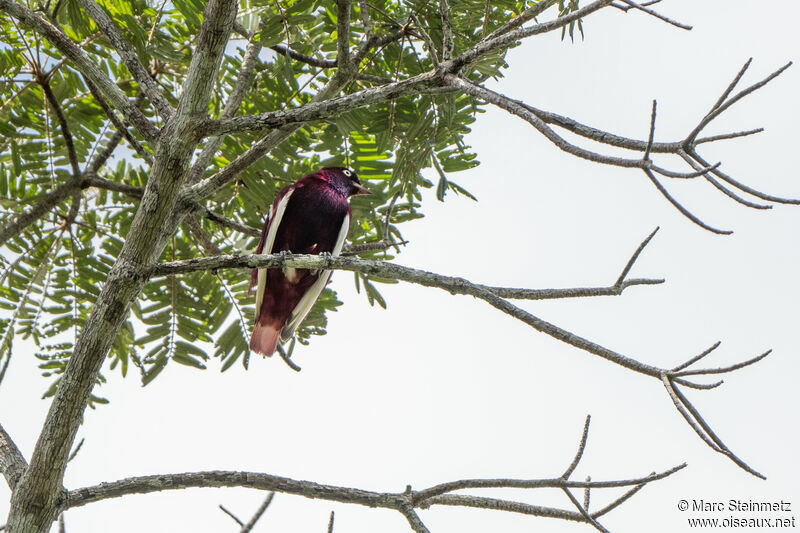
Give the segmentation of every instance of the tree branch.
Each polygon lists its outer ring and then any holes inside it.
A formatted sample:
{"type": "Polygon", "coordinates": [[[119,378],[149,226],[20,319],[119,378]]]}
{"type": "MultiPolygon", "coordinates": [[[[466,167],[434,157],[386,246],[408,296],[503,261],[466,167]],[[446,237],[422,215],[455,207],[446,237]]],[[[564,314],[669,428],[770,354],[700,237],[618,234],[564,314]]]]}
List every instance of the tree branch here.
{"type": "MultiPolygon", "coordinates": [[[[669,369],[658,368],[612,350],[551,324],[508,302],[504,297],[535,296],[526,292],[518,293],[519,289],[507,290],[473,283],[463,278],[445,276],[386,262],[365,260],[344,256],[294,255],[285,253],[272,255],[243,255],[202,258],[158,264],[151,272],[151,276],[173,275],[186,272],[226,268],[299,268],[317,270],[343,270],[360,272],[382,278],[398,280],[442,289],[453,294],[469,295],[484,300],[495,308],[564,343],[601,357],[626,369],[661,380],[666,373],[672,382],[697,389],[707,389],[717,387],[721,382],[709,385],[698,384],[672,374],[669,369]]],[[[762,356],[737,365],[721,370],[728,371],[738,369],[761,360],[762,356]]],[[[639,247],[629,262],[634,261],[652,236],[652,234],[639,247]]],[[[625,265],[624,274],[629,270],[629,265],[625,265]]],[[[734,458],[740,466],[745,464],[734,458]]],[[[681,409],[676,402],[676,408],[681,409]]]]}
{"type": "Polygon", "coordinates": [[[102,7],[92,0],[77,0],[79,4],[100,29],[110,42],[143,92],[153,105],[165,123],[171,116],[174,111],[146,68],[142,65],[136,52],[129,42],[124,38],[121,32],[102,7]]]}
{"type": "Polygon", "coordinates": [[[0,247],[8,241],[21,233],[26,228],[44,216],[49,212],[57,205],[81,189],[80,182],[70,180],[54,189],[50,192],[43,195],[38,201],[23,212],[16,216],[16,218],[0,227],[0,247]]]}
{"type": "Polygon", "coordinates": [[[77,155],[75,149],[72,135],[67,121],[60,104],[53,93],[48,80],[40,75],[38,81],[42,89],[48,102],[53,109],[58,121],[64,140],[72,173],[72,180],[79,179],[80,175],[80,170],[77,155]]]}
{"type": "Polygon", "coordinates": [[[182,90],[177,112],[184,117],[206,117],[212,89],[216,81],[216,74],[220,66],[226,45],[233,27],[237,10],[237,3],[232,0],[210,0],[206,6],[203,21],[182,90]]]}
{"type": "MultiPolygon", "coordinates": [[[[258,57],[263,47],[259,40],[251,40],[246,49],[243,57],[238,77],[221,113],[220,119],[227,119],[233,117],[239,108],[250,85],[255,67],[258,61],[258,57]]],[[[187,184],[193,184],[200,179],[224,140],[224,136],[216,136],[208,139],[200,154],[194,162],[186,180],[187,184]]],[[[264,25],[263,20],[259,25],[258,32],[262,29],[264,25]]]]}
{"type": "MultiPolygon", "coordinates": [[[[360,489],[322,484],[259,473],[247,472],[214,471],[135,477],[70,491],[63,502],[62,510],[121,496],[195,487],[243,487],[272,491],[249,523],[245,524],[224,507],[220,507],[242,526],[242,533],[249,531],[248,526],[256,522],[272,499],[273,491],[332,501],[397,510],[404,515],[415,532],[429,532],[415,510],[428,508],[432,505],[445,505],[497,509],[533,515],[594,523],[596,518],[619,506],[647,484],[667,477],[686,467],[685,463],[660,473],[633,479],[605,481],[570,481],[568,477],[577,465],[587,442],[589,418],[587,418],[577,456],[565,473],[557,478],[524,480],[520,479],[466,479],[440,484],[415,492],[409,485],[403,493],[365,491],[360,489]],[[566,491],[570,488],[595,488],[634,487],[593,515],[576,513],[504,500],[449,494],[455,491],[478,488],[519,488],[523,489],[558,488],[566,491]]],[[[328,530],[332,530],[333,518],[332,514],[328,530]]]]}
{"type": "Polygon", "coordinates": [[[631,8],[639,10],[681,29],[687,30],[691,30],[692,26],[680,23],[653,10],[642,5],[636,3],[631,0],[618,0],[631,8]]]}
{"type": "Polygon", "coordinates": [[[417,91],[423,86],[436,86],[436,74],[431,71],[416,76],[377,87],[372,87],[344,96],[327,100],[318,100],[300,107],[274,111],[255,115],[247,115],[218,121],[208,120],[205,126],[205,135],[215,135],[236,132],[248,132],[279,128],[283,126],[300,124],[333,117],[357,108],[385,101],[417,91]]]}
{"type": "Polygon", "coordinates": [[[337,57],[336,61],[338,70],[337,75],[341,72],[341,74],[351,80],[354,73],[355,67],[352,63],[352,58],[350,52],[350,32],[351,10],[351,0],[337,0],[337,57]]]}

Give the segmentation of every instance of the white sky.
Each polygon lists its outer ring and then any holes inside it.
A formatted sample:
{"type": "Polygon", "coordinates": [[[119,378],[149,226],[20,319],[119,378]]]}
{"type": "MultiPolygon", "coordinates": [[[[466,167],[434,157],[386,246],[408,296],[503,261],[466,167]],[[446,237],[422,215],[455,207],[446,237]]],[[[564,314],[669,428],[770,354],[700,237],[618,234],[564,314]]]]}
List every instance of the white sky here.
{"type": "MultiPolygon", "coordinates": [[[[755,479],[703,444],[675,410],[661,383],[555,341],[477,300],[404,284],[384,287],[389,310],[371,309],[346,272],[335,273],[332,281],[345,305],[329,317],[329,334],[294,355],[304,371],[295,375],[278,359],[253,359],[249,373],[237,365],[223,375],[214,361],[205,373],[173,364],[147,389],[112,372],[101,392],[112,404],[88,413],[79,434],[87,442],[67,473],[65,484],[70,489],[129,476],[214,469],[249,470],[373,490],[400,491],[456,479],[480,477],[537,478],[559,476],[574,456],[585,414],[593,416],[587,452],[574,478],[612,479],[640,476],[687,461],[690,468],[648,487],[600,521],[612,531],[688,531],[687,517],[727,519],[732,513],[682,513],[676,509],[679,499],[790,501],[794,508],[780,517],[800,516],[800,468],[797,461],[798,287],[800,206],[758,212],[735,204],[698,179],[686,184],[664,180],[669,189],[707,223],[736,231],[732,236],[714,236],[693,225],[666,202],[641,172],[591,164],[559,152],[523,121],[493,110],[480,117],[469,139],[483,162],[476,170],[450,176],[479,197],[480,203],[450,196],[444,205],[427,196],[426,217],[402,228],[410,243],[396,262],[489,284],[538,288],[612,284],[637,244],[658,224],[662,228],[631,273],[638,277],[666,277],[665,286],[631,288],[621,297],[522,303],[524,308],[577,334],[650,364],[671,367],[722,339],[722,347],[706,359],[709,366],[725,366],[773,348],[774,354],[759,364],[725,377],[726,384],[716,390],[687,392],[723,441],[769,480],[755,479]]],[[[569,44],[554,34],[530,40],[511,54],[509,76],[494,86],[508,95],[623,135],[643,137],[647,132],[651,99],[659,99],[656,140],[677,140],[694,127],[748,57],[755,58],[743,84],[750,84],[798,56],[800,4],[789,0],[766,2],[665,0],[659,10],[695,27],[687,33],[639,13],[608,10],[585,20],[586,41],[569,44]]],[[[709,134],[765,126],[761,135],[706,147],[703,152],[739,180],[770,193],[800,196],[797,167],[800,71],[796,65],[761,91],[739,103],[708,130],[709,134]]],[[[200,489],[111,500],[67,512],[67,532],[237,531],[237,526],[216,507],[221,503],[247,520],[265,494],[241,489],[200,489]]],[[[325,532],[329,511],[336,510],[336,532],[409,531],[405,519],[397,512],[320,502],[279,494],[254,531],[325,532]]],[[[29,457],[49,404],[39,399],[45,387],[32,354],[17,352],[0,391],[0,421],[29,457]]],[[[491,511],[436,508],[419,512],[431,531],[591,531],[591,526],[491,511]]],[[[564,494],[553,490],[477,492],[572,509],[564,494]]],[[[615,498],[621,491],[594,491],[593,509],[615,498]]],[[[6,516],[8,489],[1,484],[0,516],[6,516]]],[[[776,517],[744,512],[739,518],[776,517]]],[[[658,160],[674,169],[676,161],[658,160]]]]}

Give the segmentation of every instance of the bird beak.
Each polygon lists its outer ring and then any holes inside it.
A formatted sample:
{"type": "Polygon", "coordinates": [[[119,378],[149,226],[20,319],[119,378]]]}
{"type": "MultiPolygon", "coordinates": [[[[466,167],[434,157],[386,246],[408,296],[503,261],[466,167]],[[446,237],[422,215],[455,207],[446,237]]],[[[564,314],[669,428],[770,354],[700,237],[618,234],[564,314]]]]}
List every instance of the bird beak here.
{"type": "Polygon", "coordinates": [[[359,190],[358,191],[355,195],[369,194],[373,194],[368,189],[361,184],[359,183],[354,183],[355,187],[359,190]]]}

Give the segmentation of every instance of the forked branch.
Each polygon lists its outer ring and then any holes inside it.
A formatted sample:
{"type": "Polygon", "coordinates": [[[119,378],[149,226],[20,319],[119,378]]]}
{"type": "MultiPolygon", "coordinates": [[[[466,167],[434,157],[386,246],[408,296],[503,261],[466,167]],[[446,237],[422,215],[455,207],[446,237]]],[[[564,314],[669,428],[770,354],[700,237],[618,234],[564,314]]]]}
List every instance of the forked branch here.
{"type": "MultiPolygon", "coordinates": [[[[643,362],[636,358],[622,354],[574,334],[542,319],[511,303],[508,298],[542,299],[549,297],[589,296],[587,289],[572,289],[557,296],[553,289],[546,292],[523,289],[510,289],[477,284],[462,278],[447,276],[410,268],[387,262],[365,260],[349,257],[335,257],[328,255],[293,255],[284,253],[272,255],[246,255],[209,257],[160,264],[152,271],[152,276],[174,275],[188,272],[226,268],[298,268],[324,270],[346,270],[443,289],[453,294],[469,295],[483,300],[499,310],[560,341],[608,360],[631,371],[655,378],[663,382],[666,376],[673,388],[667,388],[676,407],[695,431],[705,423],[693,407],[681,400],[674,386],[679,385],[702,390],[718,387],[722,382],[706,384],[689,381],[688,377],[729,372],[745,367],[762,359],[766,354],[741,363],[721,368],[701,371],[687,371],[688,366],[697,361],[699,356],[674,369],[660,368],[643,362]]],[[[640,245],[625,266],[617,281],[605,294],[618,294],[624,288],[627,276],[636,260],[654,235],[655,230],[640,245]]],[[[735,463],[749,472],[759,475],[718,442],[714,448],[717,452],[723,450],[735,463]]],[[[708,442],[716,442],[709,428],[697,433],[708,442]]],[[[664,280],[646,280],[638,284],[659,283],[664,280]]],[[[712,352],[713,347],[703,354],[712,352]]]]}
{"type": "MultiPolygon", "coordinates": [[[[502,510],[537,516],[556,518],[589,523],[595,525],[598,518],[622,504],[647,484],[666,478],[686,467],[685,463],[661,472],[637,478],[602,481],[574,481],[569,478],[578,465],[587,444],[590,417],[587,416],[576,456],[564,473],[558,477],[535,479],[467,479],[448,482],[420,490],[414,490],[409,486],[402,492],[376,492],[347,487],[335,486],[252,472],[212,471],[135,477],[69,491],[63,504],[63,510],[121,496],[195,487],[243,487],[304,496],[309,498],[395,510],[401,513],[415,532],[429,531],[416,511],[436,505],[442,505],[502,510]],[[604,508],[591,514],[580,504],[581,513],[556,508],[535,506],[515,501],[458,494],[452,492],[479,488],[556,489],[567,491],[572,488],[594,490],[625,487],[631,488],[604,508]]],[[[260,517],[272,498],[271,493],[248,524],[223,508],[246,532],[248,526],[260,517]]]]}

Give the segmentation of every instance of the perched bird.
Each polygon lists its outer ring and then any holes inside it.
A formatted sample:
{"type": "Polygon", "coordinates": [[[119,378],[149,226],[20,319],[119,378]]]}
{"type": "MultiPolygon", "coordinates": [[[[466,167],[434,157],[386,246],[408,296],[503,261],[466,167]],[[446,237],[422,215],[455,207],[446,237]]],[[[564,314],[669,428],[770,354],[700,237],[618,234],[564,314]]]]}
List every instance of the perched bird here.
{"type": "MultiPolygon", "coordinates": [[[[306,176],[281,190],[276,197],[264,225],[256,253],[277,253],[283,251],[299,254],[312,254],[329,253],[335,256],[340,254],[348,232],[351,215],[350,196],[369,193],[352,170],[340,167],[326,167],[306,176]]],[[[327,284],[332,271],[284,268],[280,269],[253,269],[250,289],[256,288],[256,320],[249,346],[252,351],[269,357],[275,351],[279,341],[287,341],[307,315],[327,284]]]]}

